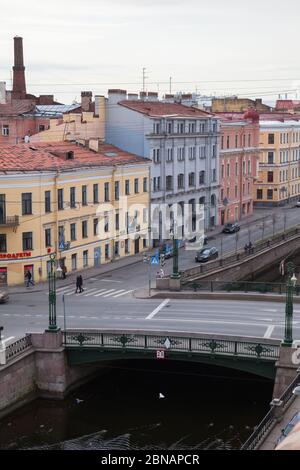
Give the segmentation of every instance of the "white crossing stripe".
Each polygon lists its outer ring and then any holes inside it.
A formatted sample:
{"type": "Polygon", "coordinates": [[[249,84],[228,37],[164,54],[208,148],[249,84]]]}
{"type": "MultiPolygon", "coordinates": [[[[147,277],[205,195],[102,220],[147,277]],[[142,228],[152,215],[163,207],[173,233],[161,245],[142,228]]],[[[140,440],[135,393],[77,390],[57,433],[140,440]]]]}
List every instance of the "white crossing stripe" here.
{"type": "Polygon", "coordinates": [[[102,296],[105,297],[114,296],[115,298],[115,294],[122,292],[124,292],[124,289],[120,289],[122,290],[113,290],[113,292],[107,293],[104,295],[102,296]]]}
{"type": "Polygon", "coordinates": [[[112,289],[108,290],[103,290],[105,291],[94,296],[97,297],[98,297],[113,291],[115,291],[115,289],[112,289]]]}
{"type": "Polygon", "coordinates": [[[89,290],[89,293],[83,295],[86,296],[90,296],[95,294],[98,289],[97,288],[93,288],[89,290]]]}
{"type": "Polygon", "coordinates": [[[97,297],[102,295],[104,293],[108,291],[105,289],[99,289],[95,294],[94,292],[94,297],[97,297]]]}
{"type": "Polygon", "coordinates": [[[71,286],[69,285],[67,286],[61,287],[56,289],[57,294],[58,293],[62,293],[61,292],[69,290],[71,286]]]}
{"type": "Polygon", "coordinates": [[[275,325],[272,325],[268,326],[268,327],[265,334],[264,333],[264,338],[270,338],[272,334],[275,327],[275,325]]]}
{"type": "Polygon", "coordinates": [[[146,320],[152,319],[159,311],[169,303],[170,299],[165,299],[162,303],[149,314],[146,318],[146,320]]]}
{"type": "Polygon", "coordinates": [[[124,292],[113,296],[115,298],[128,294],[132,292],[133,292],[133,290],[129,290],[124,292]]]}

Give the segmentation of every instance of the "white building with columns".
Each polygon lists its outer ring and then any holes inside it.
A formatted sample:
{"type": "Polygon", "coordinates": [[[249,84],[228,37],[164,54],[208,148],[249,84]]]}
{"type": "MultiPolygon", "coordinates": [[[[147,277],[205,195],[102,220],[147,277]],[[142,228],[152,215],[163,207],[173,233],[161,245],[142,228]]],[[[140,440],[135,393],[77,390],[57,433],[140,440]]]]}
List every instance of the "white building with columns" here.
{"type": "Polygon", "coordinates": [[[136,94],[129,94],[124,90],[109,90],[106,102],[106,141],[127,151],[152,160],[151,171],[151,200],[153,204],[166,203],[170,205],[175,203],[186,204],[203,204],[205,213],[205,229],[211,228],[217,224],[218,216],[219,186],[219,122],[217,118],[202,110],[173,102],[169,99],[165,101],[159,101],[157,93],[140,93],[140,97],[136,94]]]}

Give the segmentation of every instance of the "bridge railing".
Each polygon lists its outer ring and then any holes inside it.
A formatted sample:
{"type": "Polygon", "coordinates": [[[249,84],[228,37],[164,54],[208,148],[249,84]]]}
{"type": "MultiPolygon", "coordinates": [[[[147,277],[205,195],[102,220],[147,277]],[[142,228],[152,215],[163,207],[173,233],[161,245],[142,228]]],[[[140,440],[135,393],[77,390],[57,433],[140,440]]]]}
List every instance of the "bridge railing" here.
{"type": "MultiPolygon", "coordinates": [[[[234,292],[242,292],[246,293],[250,292],[267,293],[271,293],[279,295],[284,295],[286,292],[286,285],[281,283],[263,282],[237,281],[216,281],[197,280],[193,281],[189,281],[182,284],[182,290],[193,290],[194,292],[201,291],[208,291],[213,292],[217,291],[234,292]]],[[[300,296],[300,285],[296,285],[294,289],[295,295],[300,296]]]]}
{"type": "MultiPolygon", "coordinates": [[[[245,443],[241,446],[240,450],[256,450],[263,441],[268,433],[270,432],[277,422],[277,419],[275,413],[275,409],[276,407],[272,405],[268,413],[267,414],[255,429],[253,433],[249,437],[245,443]]],[[[294,388],[298,385],[300,385],[300,375],[299,373],[278,400],[282,402],[282,411],[288,408],[288,407],[295,397],[293,393],[294,388]]]]}
{"type": "Polygon", "coordinates": [[[66,330],[63,335],[64,339],[64,344],[66,348],[103,348],[113,350],[117,349],[128,350],[154,350],[163,349],[173,352],[186,352],[190,354],[207,354],[214,355],[248,357],[274,361],[279,358],[280,341],[254,339],[249,341],[239,340],[234,340],[230,337],[191,334],[186,336],[169,333],[164,334],[150,333],[145,334],[128,332],[97,331],[79,330],[66,330]]]}
{"type": "Polygon", "coordinates": [[[12,359],[23,353],[23,352],[28,349],[32,346],[31,337],[31,336],[32,335],[28,334],[24,337],[19,339],[12,343],[8,345],[5,349],[6,362],[7,362],[12,359]]]}
{"type": "Polygon", "coordinates": [[[253,244],[251,250],[238,250],[237,252],[228,254],[213,261],[207,263],[203,263],[198,266],[194,268],[188,269],[181,273],[181,277],[182,281],[189,278],[203,273],[207,273],[215,270],[221,267],[225,267],[234,263],[248,258],[263,251],[268,248],[279,244],[284,240],[288,240],[294,237],[300,233],[300,229],[298,226],[290,229],[285,232],[274,235],[274,237],[272,236],[267,239],[259,241],[253,244]]]}

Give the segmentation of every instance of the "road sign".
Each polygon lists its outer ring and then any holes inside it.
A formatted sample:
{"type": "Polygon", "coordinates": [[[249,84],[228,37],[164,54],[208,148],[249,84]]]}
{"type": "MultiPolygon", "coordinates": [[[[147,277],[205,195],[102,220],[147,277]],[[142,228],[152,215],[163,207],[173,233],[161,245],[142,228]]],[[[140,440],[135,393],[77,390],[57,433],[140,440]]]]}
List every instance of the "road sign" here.
{"type": "Polygon", "coordinates": [[[157,263],[157,265],[159,264],[159,260],[158,256],[152,256],[151,259],[151,264],[156,265],[157,263]]]}

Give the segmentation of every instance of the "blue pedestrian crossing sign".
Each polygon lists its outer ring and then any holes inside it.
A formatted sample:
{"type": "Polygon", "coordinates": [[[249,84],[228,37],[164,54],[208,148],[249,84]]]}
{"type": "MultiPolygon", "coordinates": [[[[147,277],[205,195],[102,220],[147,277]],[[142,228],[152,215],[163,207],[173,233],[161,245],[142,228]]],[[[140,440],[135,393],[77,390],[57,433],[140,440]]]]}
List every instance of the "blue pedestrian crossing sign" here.
{"type": "Polygon", "coordinates": [[[151,259],[151,264],[156,265],[154,264],[159,264],[159,260],[158,256],[152,256],[151,259]]]}

